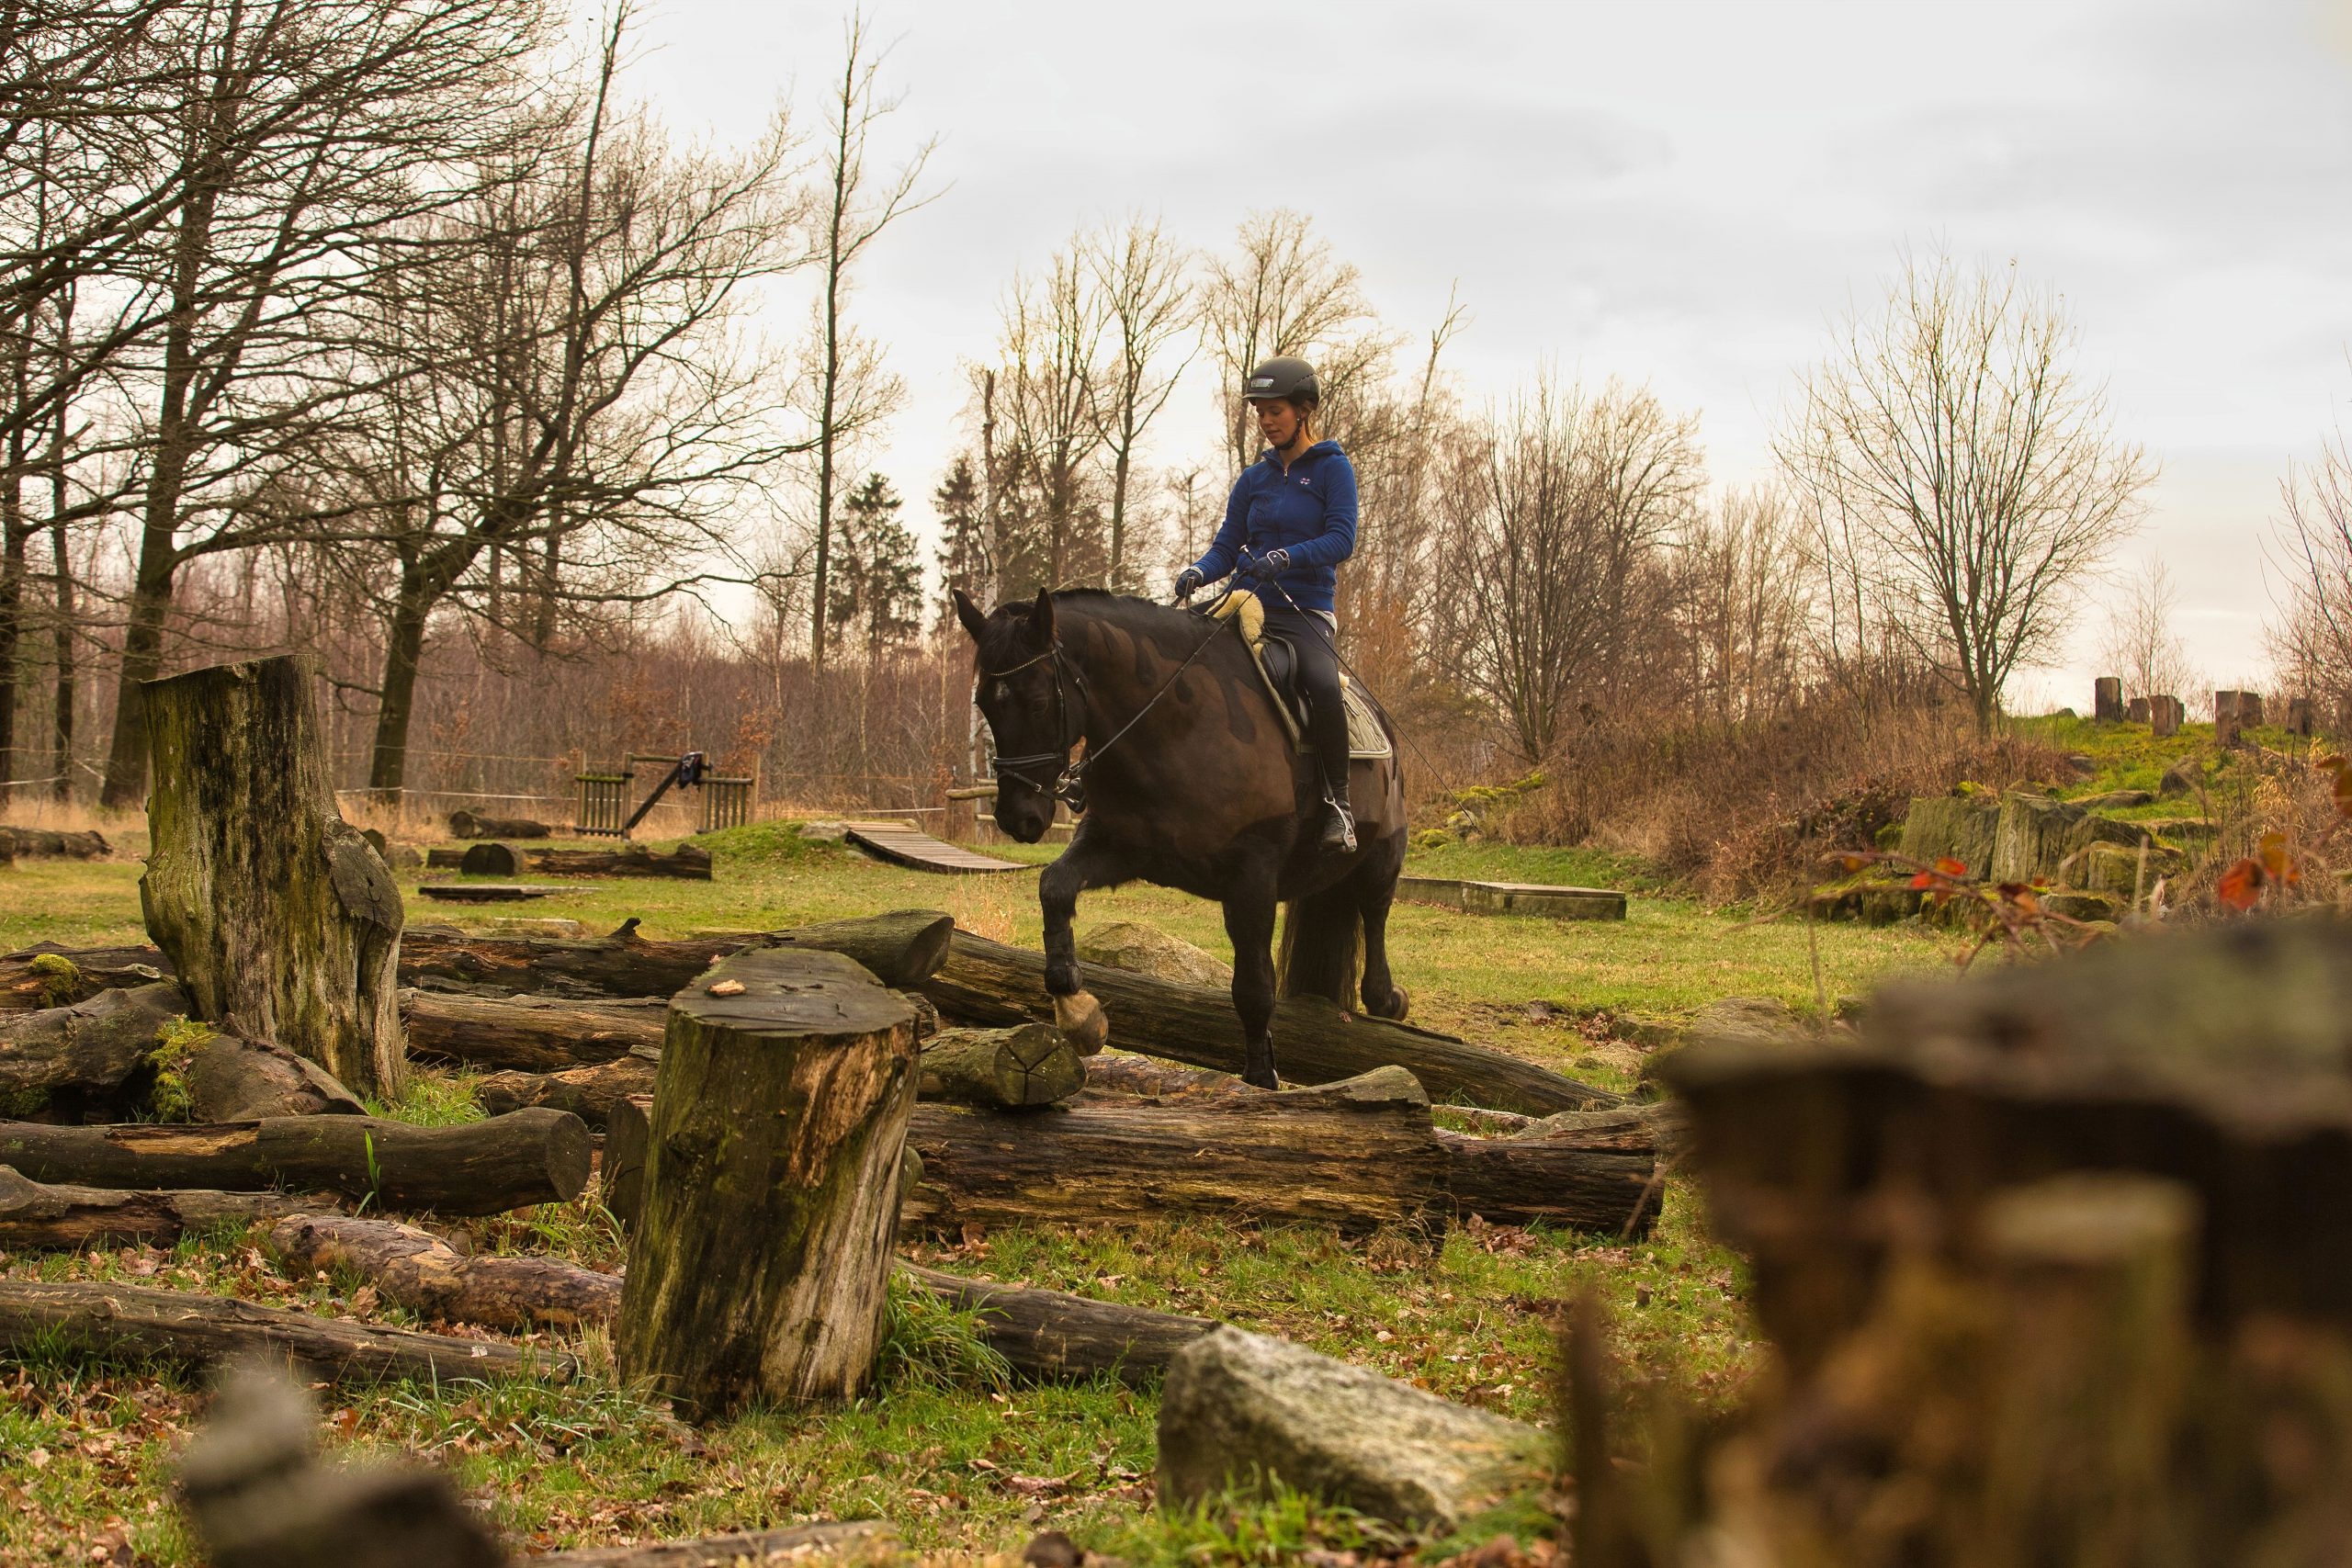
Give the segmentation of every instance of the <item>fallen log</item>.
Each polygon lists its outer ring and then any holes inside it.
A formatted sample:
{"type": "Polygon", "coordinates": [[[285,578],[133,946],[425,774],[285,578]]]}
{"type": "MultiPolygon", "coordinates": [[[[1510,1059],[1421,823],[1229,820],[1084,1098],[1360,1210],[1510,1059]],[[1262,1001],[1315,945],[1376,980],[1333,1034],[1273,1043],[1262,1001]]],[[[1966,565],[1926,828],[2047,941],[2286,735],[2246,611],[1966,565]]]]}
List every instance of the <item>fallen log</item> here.
{"type": "Polygon", "coordinates": [[[43,942],[0,957],[0,1013],[35,1010],[85,1001],[104,990],[151,985],[172,975],[169,958],[153,946],[71,949],[43,942]]]}
{"type": "Polygon", "coordinates": [[[524,870],[525,863],[523,852],[510,844],[496,840],[475,842],[464,849],[458,858],[458,868],[462,874],[472,875],[514,876],[524,870]]]}
{"type": "Polygon", "coordinates": [[[57,1089],[108,1090],[120,1087],[156,1047],[161,1028],[184,1013],[187,1005],[177,986],[165,981],[129,989],[107,989],[71,1005],[0,1015],[0,1099],[21,1105],[57,1089]]]}
{"type": "Polygon", "coordinates": [[[518,1561],[522,1568],[752,1568],[769,1563],[804,1563],[811,1558],[840,1554],[854,1547],[879,1549],[895,1540],[895,1532],[885,1521],[866,1520],[827,1522],[686,1540],[552,1552],[518,1561]]]}
{"type": "Polygon", "coordinates": [[[430,927],[406,932],[399,960],[401,983],[413,987],[435,980],[521,992],[635,998],[673,996],[719,959],[750,948],[786,947],[840,953],[858,962],[887,986],[902,989],[920,987],[945,959],[954,920],[936,910],[901,910],[873,917],[821,923],[777,931],[695,941],[659,942],[636,936],[634,919],[603,941],[581,942],[542,938],[472,936],[430,927]]]}
{"type": "Polygon", "coordinates": [[[541,839],[550,837],[551,825],[534,819],[491,817],[461,809],[448,814],[447,824],[451,836],[462,840],[482,840],[541,839]]]}
{"type": "Polygon", "coordinates": [[[425,851],[424,864],[427,869],[458,870],[462,868],[467,852],[465,848],[434,847],[425,851]]]}
{"type": "Polygon", "coordinates": [[[650,1094],[620,1096],[609,1108],[599,1179],[599,1195],[605,1207],[625,1228],[634,1227],[642,1202],[644,1168],[650,1134],[651,1098],[650,1094]]]}
{"type": "Polygon", "coordinates": [[[1086,1090],[1089,1095],[1133,1096],[1165,1101],[1243,1099],[1262,1092],[1234,1074],[1179,1065],[1118,1052],[1105,1052],[1086,1059],[1086,1090]]]}
{"type": "Polygon", "coordinates": [[[1496,1140],[1441,1131],[1433,1134],[1447,1160],[1442,1190],[1457,1216],[1476,1216],[1492,1224],[1516,1225],[1542,1223],[1631,1236],[1645,1235],[1657,1214],[1662,1188],[1661,1168],[1654,1151],[1581,1146],[1571,1141],[1496,1140]]]}
{"type": "Polygon", "coordinates": [[[32,1181],[9,1166],[0,1166],[0,1251],[79,1248],[137,1240],[167,1247],[187,1234],[250,1224],[319,1206],[319,1200],[271,1192],[232,1192],[201,1190],[128,1191],[32,1181]]]}
{"type": "Polygon", "coordinates": [[[58,1282],[0,1279],[0,1343],[15,1347],[62,1345],[92,1354],[121,1353],[201,1364],[250,1357],[295,1358],[335,1382],[410,1376],[437,1381],[530,1376],[566,1380],[577,1373],[576,1360],[567,1354],[334,1320],[209,1294],[106,1282],[58,1282]]]}
{"type": "Polygon", "coordinates": [[[458,1214],[481,1214],[575,1197],[586,1183],[591,1154],[588,1131],[576,1116],[537,1108],[472,1123],[430,1128],[360,1115],[300,1116],[214,1124],[127,1124],[61,1126],[0,1122],[0,1161],[32,1179],[126,1190],[183,1187],[255,1191],[283,1184],[307,1190],[324,1190],[392,1209],[434,1209],[458,1214]]]}
{"type": "Polygon", "coordinates": [[[683,842],[666,855],[634,843],[615,851],[537,849],[526,852],[530,870],[539,874],[655,877],[711,880],[713,861],[709,852],[690,842],[683,842]]]}
{"type": "Polygon", "coordinates": [[[943,1030],[921,1045],[919,1092],[921,1099],[1003,1109],[1043,1106],[1068,1100],[1086,1083],[1086,1066],[1067,1036],[1051,1025],[1032,1023],[1003,1029],[943,1030]]]}
{"type": "Polygon", "coordinates": [[[274,1043],[215,1032],[190,1049],[177,1071],[186,1089],[190,1121],[215,1123],[314,1114],[364,1115],[365,1106],[322,1067],[274,1043]]]}
{"type": "Polygon", "coordinates": [[[403,989],[399,998],[412,1055],[496,1069],[548,1072],[618,1060],[641,1048],[658,1052],[665,1032],[669,1004],[666,998],[580,1000],[550,996],[486,996],[424,989],[403,989]]]}
{"type": "Polygon", "coordinates": [[[898,1176],[916,1085],[913,1010],[855,962],[831,952],[760,951],[737,954],[673,998],[644,1156],[643,1193],[628,1249],[628,1281],[612,1338],[622,1375],[645,1382],[700,1419],[725,1416],[752,1400],[793,1405],[850,1397],[868,1382],[882,1338],[890,1255],[900,1212],[898,1176]]]}
{"type": "Polygon", "coordinates": [[[900,1272],[958,1307],[977,1313],[982,1336],[1021,1377],[1033,1381],[1084,1381],[1107,1373],[1133,1385],[1155,1382],[1179,1350],[1219,1326],[1212,1320],[1102,1302],[1064,1292],[1007,1286],[967,1278],[901,1261],[900,1272]]]}
{"type": "Polygon", "coordinates": [[[660,1046],[638,1046],[624,1057],[555,1073],[508,1071],[488,1075],[476,1085],[476,1100],[487,1113],[495,1115],[532,1107],[545,1107],[578,1115],[593,1131],[608,1129],[616,1102],[633,1096],[650,1099],[657,1078],[660,1046]]]}
{"type": "Polygon", "coordinates": [[[463,1255],[429,1232],[396,1222],[311,1212],[282,1218],[270,1232],[269,1247],[288,1269],[301,1276],[321,1269],[350,1269],[377,1286],[384,1298],[431,1318],[521,1330],[546,1325],[571,1327],[608,1322],[619,1307],[621,1278],[549,1258],[463,1255]]]}
{"type": "MultiPolygon", "coordinates": [[[[1340,1010],[1320,998],[1295,998],[1281,1001],[1272,1028],[1280,1071],[1290,1082],[1326,1083],[1393,1064],[1408,1069],[1433,1098],[1539,1114],[1619,1104],[1623,1097],[1563,1077],[1519,1058],[1436,1033],[1340,1010]]],[[[1161,981],[1106,966],[1080,964],[1083,984],[1111,1015],[1114,1042],[1125,1050],[1236,1072],[1244,1061],[1239,1026],[1226,991],[1161,981]]],[[[946,963],[921,987],[945,1016],[963,1021],[1001,1025],[1028,1021],[1053,1021],[1053,1007],[1044,986],[1044,956],[957,931],[951,940],[946,963]]]]}
{"type": "Polygon", "coordinates": [[[1420,1217],[1445,1187],[1446,1157],[1431,1134],[1427,1099],[1408,1072],[1391,1066],[1321,1088],[1272,1092],[1212,1106],[1091,1103],[1010,1119],[1003,1113],[941,1104],[918,1105],[907,1137],[923,1160],[924,1179],[907,1206],[905,1223],[922,1230],[952,1231],[967,1224],[1133,1223],[1202,1213],[1267,1221],[1320,1221],[1355,1232],[1420,1217]]]}
{"type": "Polygon", "coordinates": [[[41,858],[102,859],[111,852],[107,840],[96,830],[72,831],[0,824],[0,854],[15,859],[41,858]]]}

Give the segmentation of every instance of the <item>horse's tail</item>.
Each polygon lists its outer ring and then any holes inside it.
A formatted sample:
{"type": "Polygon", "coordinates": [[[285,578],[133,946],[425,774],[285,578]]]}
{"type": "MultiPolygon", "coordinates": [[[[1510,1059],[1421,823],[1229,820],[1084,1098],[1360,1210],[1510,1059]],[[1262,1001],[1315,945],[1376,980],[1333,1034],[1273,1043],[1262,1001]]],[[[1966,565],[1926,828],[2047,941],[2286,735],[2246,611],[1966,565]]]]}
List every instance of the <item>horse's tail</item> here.
{"type": "Polygon", "coordinates": [[[1351,1010],[1361,977],[1363,950],[1360,906],[1349,877],[1339,884],[1301,899],[1285,902],[1277,967],[1278,996],[1318,996],[1351,1010]]]}

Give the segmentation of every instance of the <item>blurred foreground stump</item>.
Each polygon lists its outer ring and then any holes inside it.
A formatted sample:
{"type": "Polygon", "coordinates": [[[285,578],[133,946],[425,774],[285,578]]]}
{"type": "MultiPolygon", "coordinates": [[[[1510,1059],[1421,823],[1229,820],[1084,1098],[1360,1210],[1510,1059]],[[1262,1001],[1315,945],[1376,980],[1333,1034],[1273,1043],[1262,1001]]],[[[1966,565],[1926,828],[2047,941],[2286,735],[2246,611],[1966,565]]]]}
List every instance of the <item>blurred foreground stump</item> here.
{"type": "Polygon", "coordinates": [[[1754,1258],[1756,1312],[1781,1365],[1729,1428],[1664,1410],[1641,1442],[1599,1446],[1577,1463],[1578,1514],[1621,1522],[1586,1544],[1589,1568],[1679,1561],[1703,1537],[1710,1561],[1810,1565],[2332,1563],[2352,1554],[2352,1213],[2340,1196],[2352,1189],[2352,928],[2277,920],[2120,941],[2083,956],[1941,983],[1891,987],[1869,1010],[1858,1039],[1727,1040],[1690,1048],[1666,1071],[1691,1114],[1691,1155],[1719,1234],[1754,1258]],[[1639,1474],[1609,1463],[1611,1448],[1656,1456],[1639,1474]]]}

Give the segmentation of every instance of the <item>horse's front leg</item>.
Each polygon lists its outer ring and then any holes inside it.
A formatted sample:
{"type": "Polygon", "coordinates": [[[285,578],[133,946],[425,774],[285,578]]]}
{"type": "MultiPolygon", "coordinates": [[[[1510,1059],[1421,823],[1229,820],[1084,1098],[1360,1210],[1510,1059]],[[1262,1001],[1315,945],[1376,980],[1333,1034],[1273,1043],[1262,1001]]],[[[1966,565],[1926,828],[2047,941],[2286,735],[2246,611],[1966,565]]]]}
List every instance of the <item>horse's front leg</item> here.
{"type": "Polygon", "coordinates": [[[1277,903],[1271,885],[1233,893],[1223,903],[1225,921],[1235,956],[1231,997],[1244,1032],[1245,1061],[1242,1076],[1248,1083],[1269,1090],[1279,1087],[1270,1027],[1276,1007],[1276,979],[1272,951],[1277,903]]]}
{"type": "Polygon", "coordinates": [[[1053,1001],[1056,1023],[1082,1055],[1097,1055],[1107,1042],[1108,1021],[1098,1000],[1083,989],[1074,947],[1073,922],[1079,895],[1087,888],[1113,885],[1127,879],[1124,857],[1090,842],[1082,825],[1067,850],[1042,871],[1039,886],[1046,956],[1045,983],[1053,1001]]]}

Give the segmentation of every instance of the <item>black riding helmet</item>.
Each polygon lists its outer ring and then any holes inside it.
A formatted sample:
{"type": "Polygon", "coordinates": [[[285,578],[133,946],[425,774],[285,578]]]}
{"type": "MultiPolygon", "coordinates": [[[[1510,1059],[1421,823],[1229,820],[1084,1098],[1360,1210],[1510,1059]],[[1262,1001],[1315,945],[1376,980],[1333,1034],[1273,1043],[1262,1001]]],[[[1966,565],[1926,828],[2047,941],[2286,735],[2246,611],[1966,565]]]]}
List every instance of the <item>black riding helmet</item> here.
{"type": "Polygon", "coordinates": [[[1319,405],[1319,389],[1314,367],[1303,358],[1286,355],[1267,359],[1251,371],[1245,387],[1245,400],[1252,402],[1285,399],[1307,407],[1319,405]]]}

